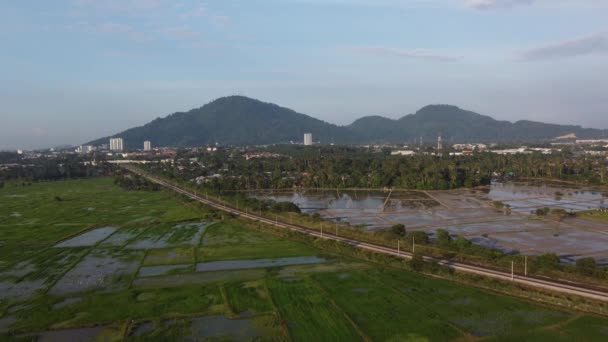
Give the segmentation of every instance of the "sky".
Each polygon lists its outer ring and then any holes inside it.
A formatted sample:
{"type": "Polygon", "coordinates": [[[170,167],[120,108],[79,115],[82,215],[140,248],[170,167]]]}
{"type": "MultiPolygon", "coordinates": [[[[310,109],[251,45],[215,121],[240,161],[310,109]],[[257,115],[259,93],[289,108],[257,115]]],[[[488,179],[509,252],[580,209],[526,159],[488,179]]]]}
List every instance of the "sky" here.
{"type": "Polygon", "coordinates": [[[81,143],[118,132],[176,112],[199,107],[219,97],[237,94],[272,102],[338,125],[348,124],[362,116],[375,114],[397,119],[429,104],[451,104],[499,119],[513,121],[522,119],[608,129],[608,0],[175,0],[0,0],[0,149],[28,149],[81,143]]]}

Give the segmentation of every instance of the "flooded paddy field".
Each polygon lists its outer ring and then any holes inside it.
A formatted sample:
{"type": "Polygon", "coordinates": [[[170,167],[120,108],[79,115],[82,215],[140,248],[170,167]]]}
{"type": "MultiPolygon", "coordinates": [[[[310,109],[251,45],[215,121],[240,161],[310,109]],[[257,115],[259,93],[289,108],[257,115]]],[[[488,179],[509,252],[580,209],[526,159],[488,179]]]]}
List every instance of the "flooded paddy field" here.
{"type": "Polygon", "coordinates": [[[220,271],[242,269],[263,268],[267,268],[294,265],[299,265],[321,263],[326,262],[326,259],[313,256],[311,257],[291,257],[287,258],[265,259],[241,260],[214,261],[210,262],[200,263],[196,264],[196,271],[199,272],[220,271]]]}
{"type": "Polygon", "coordinates": [[[94,289],[102,289],[106,291],[117,291],[128,287],[131,277],[138,267],[140,261],[144,255],[143,251],[130,251],[127,253],[110,249],[94,249],[63,276],[50,290],[50,294],[57,295],[62,295],[82,292],[94,289]]]}
{"type": "Polygon", "coordinates": [[[437,229],[444,229],[455,235],[461,235],[477,243],[508,252],[517,252],[533,254],[552,252],[561,256],[564,261],[571,261],[581,257],[594,256],[601,264],[608,264],[608,224],[570,217],[559,219],[551,217],[537,218],[534,211],[541,208],[562,209],[568,212],[577,212],[606,207],[608,203],[608,192],[597,189],[538,182],[519,182],[515,183],[495,183],[486,188],[466,189],[447,191],[378,191],[305,190],[296,192],[268,192],[252,193],[254,197],[294,202],[306,213],[318,213],[326,220],[345,223],[368,230],[385,229],[395,224],[404,224],[408,230],[423,230],[433,234],[437,229]],[[501,202],[510,208],[509,213],[493,208],[493,202],[501,202]]]}
{"type": "Polygon", "coordinates": [[[147,228],[133,241],[126,247],[130,249],[147,249],[164,248],[173,246],[190,245],[196,245],[200,240],[208,223],[195,222],[197,223],[185,223],[175,224],[155,225],[147,228]]]}
{"type": "MultiPolygon", "coordinates": [[[[26,202],[5,204],[0,209],[24,214],[0,225],[0,241],[7,241],[0,253],[7,263],[0,264],[0,340],[79,341],[90,340],[132,341],[165,340],[268,340],[279,341],[302,340],[421,340],[438,341],[468,338],[473,335],[506,340],[525,340],[531,336],[543,340],[573,339],[582,330],[587,340],[603,340],[608,319],[551,308],[453,283],[334,254],[313,242],[294,240],[249,222],[236,220],[213,222],[215,217],[204,209],[194,210],[173,196],[162,192],[127,192],[115,187],[111,181],[62,182],[65,189],[55,184],[38,184],[22,189],[29,197],[4,197],[5,189],[0,190],[0,198],[19,201],[29,198],[53,199],[56,193],[67,200],[52,202],[43,218],[52,224],[13,226],[21,218],[35,219],[26,202]],[[100,193],[98,202],[81,197],[92,187],[100,193]],[[22,243],[9,235],[30,228],[34,232],[22,232],[22,243]],[[115,196],[126,196],[129,202],[109,199],[115,196]],[[17,250],[27,250],[22,256],[17,250]],[[109,214],[114,209],[117,217],[109,214]]],[[[368,217],[379,217],[378,226],[398,220],[406,213],[421,220],[417,229],[426,229],[437,222],[450,223],[454,231],[466,230],[469,237],[482,237],[487,216],[503,224],[504,236],[487,235],[510,247],[513,232],[521,222],[526,222],[525,231],[543,230],[543,220],[533,220],[524,215],[501,215],[485,204],[487,193],[479,191],[468,201],[458,202],[459,195],[416,192],[392,193],[388,202],[381,191],[354,196],[364,202],[356,207],[368,217]],[[384,216],[368,204],[385,206],[384,216]],[[451,214],[446,206],[460,207],[451,214]],[[474,215],[466,213],[467,209],[477,210],[474,215]]],[[[334,210],[336,216],[355,217],[345,202],[323,210],[334,210]]],[[[546,238],[570,238],[562,228],[557,237],[551,229],[545,229],[546,238]]],[[[567,223],[577,227],[585,223],[574,220],[567,223]]],[[[592,228],[600,232],[604,226],[598,224],[592,228]]],[[[21,195],[19,191],[9,188],[10,194],[21,195]]],[[[591,252],[603,253],[600,247],[591,252]]]]}

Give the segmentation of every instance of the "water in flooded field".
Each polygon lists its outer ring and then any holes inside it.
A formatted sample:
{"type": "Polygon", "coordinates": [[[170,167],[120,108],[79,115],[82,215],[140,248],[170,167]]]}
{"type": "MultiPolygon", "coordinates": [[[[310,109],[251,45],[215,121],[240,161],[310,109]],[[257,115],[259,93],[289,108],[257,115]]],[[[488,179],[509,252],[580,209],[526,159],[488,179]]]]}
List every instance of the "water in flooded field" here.
{"type": "Polygon", "coordinates": [[[112,234],[118,229],[114,227],[102,227],[104,228],[99,228],[88,231],[72,238],[55,245],[55,247],[85,247],[92,246],[105,239],[112,234]]]}
{"type": "Polygon", "coordinates": [[[512,182],[508,183],[495,183],[486,188],[445,191],[318,191],[312,190],[285,192],[251,192],[251,196],[279,201],[289,201],[298,205],[304,213],[318,213],[326,220],[346,223],[369,230],[385,229],[395,224],[404,224],[408,229],[423,230],[431,233],[439,229],[445,229],[456,235],[462,235],[479,244],[509,252],[517,251],[527,253],[555,252],[565,258],[575,258],[591,254],[601,262],[608,262],[608,226],[568,217],[560,222],[550,219],[537,219],[534,213],[539,208],[562,209],[568,212],[586,211],[608,206],[608,192],[590,188],[538,182],[512,182]],[[498,200],[511,208],[510,215],[495,209],[491,204],[498,200]]]}
{"type": "Polygon", "coordinates": [[[199,272],[220,271],[227,270],[243,269],[262,268],[295,265],[322,263],[326,261],[325,259],[313,256],[309,256],[305,257],[294,257],[271,259],[236,260],[218,261],[199,263],[196,266],[196,271],[199,272]]]}

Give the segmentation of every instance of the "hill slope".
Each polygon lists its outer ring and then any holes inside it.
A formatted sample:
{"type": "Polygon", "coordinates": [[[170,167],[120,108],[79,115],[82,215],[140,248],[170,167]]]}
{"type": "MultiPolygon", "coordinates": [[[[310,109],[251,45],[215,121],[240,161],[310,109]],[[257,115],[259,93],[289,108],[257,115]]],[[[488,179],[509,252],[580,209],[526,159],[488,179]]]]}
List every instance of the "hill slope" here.
{"type": "MultiPolygon", "coordinates": [[[[547,141],[559,136],[574,133],[580,138],[603,138],[608,136],[608,130],[588,129],[577,126],[566,126],[527,121],[510,122],[498,120],[450,105],[432,105],[424,107],[414,114],[407,115],[397,120],[376,116],[363,117],[347,126],[337,126],[276,105],[241,96],[231,96],[218,99],[197,109],[175,113],[163,118],[159,118],[143,126],[129,129],[113,136],[124,138],[125,148],[141,148],[143,140],[151,140],[155,146],[171,146],[178,147],[199,146],[218,142],[224,145],[253,145],[295,142],[301,142],[305,132],[313,133],[314,140],[324,143],[389,143],[418,142],[421,136],[425,142],[434,141],[440,132],[447,142],[530,142],[547,141]]],[[[108,136],[88,143],[96,146],[107,142],[108,136]]]]}
{"type": "Polygon", "coordinates": [[[421,109],[414,114],[407,115],[397,120],[374,116],[360,118],[347,127],[353,132],[363,135],[372,142],[415,142],[421,137],[427,142],[436,140],[440,132],[447,142],[532,142],[549,141],[559,136],[574,133],[580,138],[596,138],[608,136],[608,130],[588,129],[577,126],[548,124],[530,121],[520,121],[513,123],[506,121],[499,121],[487,116],[468,111],[449,105],[429,105],[421,109]]]}
{"type": "MultiPolygon", "coordinates": [[[[303,133],[312,132],[315,141],[345,143],[357,141],[350,130],[311,117],[276,105],[240,96],[231,96],[218,99],[197,109],[175,113],[164,118],[157,119],[143,126],[130,129],[116,135],[124,139],[125,147],[130,148],[140,148],[144,140],[151,140],[155,146],[174,146],[178,147],[197,146],[219,143],[225,145],[237,145],[287,143],[291,141],[303,141],[303,133]]],[[[107,138],[102,138],[90,143],[96,145],[107,142],[107,138]]]]}

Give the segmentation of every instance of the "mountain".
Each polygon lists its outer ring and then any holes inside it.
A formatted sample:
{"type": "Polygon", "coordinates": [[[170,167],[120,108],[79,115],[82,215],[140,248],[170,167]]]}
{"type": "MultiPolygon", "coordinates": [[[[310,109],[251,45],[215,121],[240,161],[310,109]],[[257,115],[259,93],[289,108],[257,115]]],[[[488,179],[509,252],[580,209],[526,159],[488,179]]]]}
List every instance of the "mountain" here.
{"type": "Polygon", "coordinates": [[[420,137],[427,142],[436,140],[438,134],[442,134],[444,140],[451,142],[537,142],[550,141],[557,137],[567,135],[575,135],[579,138],[593,138],[608,137],[608,130],[589,129],[578,126],[549,124],[530,121],[520,121],[513,123],[506,121],[499,121],[490,117],[449,105],[429,105],[421,109],[414,114],[407,115],[397,120],[393,120],[377,116],[364,117],[357,120],[347,127],[356,134],[362,135],[371,142],[410,142],[419,141],[420,137]]]}
{"type": "MultiPolygon", "coordinates": [[[[369,116],[360,118],[348,126],[337,126],[277,105],[241,96],[230,96],[218,99],[199,108],[184,112],[175,113],[163,118],[158,118],[145,125],[129,129],[111,137],[122,137],[126,148],[141,148],[144,140],[151,140],[155,146],[188,147],[219,143],[223,145],[254,145],[296,142],[301,142],[304,133],[311,132],[315,141],[326,143],[391,143],[418,142],[421,136],[426,142],[437,140],[437,134],[442,134],[445,141],[452,142],[534,142],[549,141],[556,137],[566,135],[575,135],[579,138],[608,138],[608,130],[590,129],[574,126],[559,125],[528,121],[509,122],[496,120],[490,117],[449,105],[429,105],[414,113],[395,120],[379,116],[369,116]]],[[[88,143],[97,146],[108,142],[109,137],[104,137],[88,143]]]]}
{"type": "MultiPolygon", "coordinates": [[[[173,146],[177,147],[198,146],[219,143],[223,145],[244,145],[298,142],[303,141],[303,133],[312,132],[314,141],[346,143],[353,143],[357,141],[349,129],[325,122],[280,106],[241,96],[231,96],[218,99],[197,109],[172,114],[164,118],[158,118],[144,126],[132,128],[111,137],[122,137],[126,148],[141,148],[144,140],[151,140],[155,146],[173,146]]],[[[94,141],[88,144],[97,145],[108,142],[109,136],[94,141]]]]}

